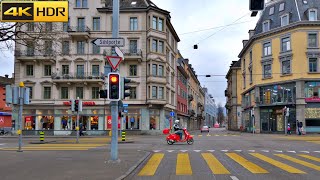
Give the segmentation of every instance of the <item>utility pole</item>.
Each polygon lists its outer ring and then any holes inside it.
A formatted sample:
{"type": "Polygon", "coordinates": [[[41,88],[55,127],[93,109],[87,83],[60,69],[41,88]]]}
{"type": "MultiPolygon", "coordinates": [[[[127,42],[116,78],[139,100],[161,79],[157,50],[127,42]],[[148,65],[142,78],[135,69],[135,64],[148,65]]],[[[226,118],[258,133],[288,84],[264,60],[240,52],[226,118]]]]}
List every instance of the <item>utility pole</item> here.
{"type": "MultiPolygon", "coordinates": [[[[112,129],[111,148],[110,157],[111,157],[110,161],[118,161],[118,101],[111,101],[110,103],[111,109],[112,125],[112,129]]],[[[113,16],[112,29],[112,38],[118,38],[119,36],[119,0],[113,0],[113,13],[112,18],[113,16]]],[[[117,54],[115,52],[115,47],[113,47],[112,50],[112,54],[113,56],[117,56],[117,54]]]]}
{"type": "Polygon", "coordinates": [[[22,148],[22,119],[23,107],[24,101],[23,101],[25,89],[24,88],[24,83],[22,82],[20,82],[19,87],[19,92],[20,90],[19,97],[19,117],[18,128],[19,140],[19,144],[18,142],[19,147],[18,152],[23,152],[21,148],[22,148]]]}

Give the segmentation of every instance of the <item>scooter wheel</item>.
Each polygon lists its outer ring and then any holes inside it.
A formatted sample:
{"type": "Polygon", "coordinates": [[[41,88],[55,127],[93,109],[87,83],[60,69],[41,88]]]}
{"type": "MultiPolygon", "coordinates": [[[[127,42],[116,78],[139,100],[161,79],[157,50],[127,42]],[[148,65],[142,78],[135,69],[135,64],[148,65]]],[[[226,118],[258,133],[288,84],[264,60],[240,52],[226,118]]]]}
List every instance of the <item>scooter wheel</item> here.
{"type": "Polygon", "coordinates": [[[194,141],[193,138],[191,138],[187,140],[187,143],[190,145],[192,145],[194,141]]]}
{"type": "Polygon", "coordinates": [[[174,143],[172,140],[167,140],[167,142],[170,146],[171,145],[174,143]]]}

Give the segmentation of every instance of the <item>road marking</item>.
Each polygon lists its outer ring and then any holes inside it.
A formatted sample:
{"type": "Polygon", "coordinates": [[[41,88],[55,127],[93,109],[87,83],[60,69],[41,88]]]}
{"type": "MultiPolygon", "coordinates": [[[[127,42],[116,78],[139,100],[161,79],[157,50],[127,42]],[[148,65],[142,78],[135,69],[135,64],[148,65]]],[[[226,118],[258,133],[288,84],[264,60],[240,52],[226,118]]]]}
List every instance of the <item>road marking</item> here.
{"type": "Polygon", "coordinates": [[[6,145],[4,144],[0,144],[0,146],[6,145]]]}
{"type": "Polygon", "coordinates": [[[318,166],[316,165],[302,160],[288,156],[289,155],[280,154],[276,154],[274,155],[290,161],[296,163],[300,164],[307,167],[320,171],[320,166],[318,166]]]}
{"type": "Polygon", "coordinates": [[[174,152],[174,150],[167,150],[167,152],[174,152]]]}
{"type": "Polygon", "coordinates": [[[269,150],[260,150],[263,152],[269,152],[269,150]]]}
{"type": "Polygon", "coordinates": [[[230,174],[230,173],[219,161],[215,156],[210,153],[203,153],[201,154],[202,156],[205,160],[207,164],[211,170],[213,174],[230,174]]]}
{"type": "Polygon", "coordinates": [[[212,136],[209,134],[207,134],[207,136],[212,136]]]}
{"type": "Polygon", "coordinates": [[[179,150],[182,152],[187,152],[189,150],[179,150]]]}
{"type": "Polygon", "coordinates": [[[249,153],[253,156],[259,159],[269,163],[270,164],[275,166],[281,169],[290,173],[305,174],[305,172],[288,165],[283,163],[267,157],[261,154],[257,153],[249,153]]]}
{"type": "Polygon", "coordinates": [[[161,150],[153,150],[153,152],[158,153],[156,152],[161,152],[161,150]]]}
{"type": "Polygon", "coordinates": [[[220,150],[223,152],[228,152],[228,150],[220,150]]]}
{"type": "Polygon", "coordinates": [[[217,136],[221,136],[219,135],[214,135],[217,136]]]}
{"type": "Polygon", "coordinates": [[[251,172],[251,173],[258,174],[268,173],[268,171],[257,165],[251,162],[239,155],[235,153],[226,153],[226,155],[232,159],[245,168],[251,172]]]}
{"type": "Polygon", "coordinates": [[[297,153],[294,151],[288,151],[286,152],[297,153]]]}
{"type": "Polygon", "coordinates": [[[157,154],[153,154],[153,155],[149,160],[147,163],[139,173],[138,176],[153,176],[155,173],[160,163],[164,156],[164,154],[162,153],[155,153],[157,154]]]}
{"type": "MultiPolygon", "coordinates": [[[[90,149],[86,148],[82,148],[66,149],[57,148],[45,149],[28,149],[22,148],[23,151],[86,151],[90,149]]],[[[19,149],[17,148],[3,148],[0,150],[5,151],[15,151],[19,149]]]]}
{"type": "Polygon", "coordinates": [[[243,151],[241,150],[235,150],[233,151],[239,152],[243,151]]]}
{"type": "Polygon", "coordinates": [[[186,153],[179,153],[177,157],[176,166],[176,175],[192,175],[192,170],[189,158],[189,155],[186,153]]]}
{"type": "Polygon", "coordinates": [[[202,135],[197,135],[200,137],[202,137],[202,135]]]}
{"type": "Polygon", "coordinates": [[[302,153],[309,153],[309,151],[299,151],[302,153]]]}
{"type": "Polygon", "coordinates": [[[235,176],[231,176],[229,177],[233,180],[240,180],[235,176]]]}
{"type": "Polygon", "coordinates": [[[214,150],[208,150],[206,151],[212,152],[216,151],[214,150]]]}
{"type": "Polygon", "coordinates": [[[200,152],[202,150],[193,150],[196,152],[200,152]]]}
{"type": "Polygon", "coordinates": [[[250,152],[255,152],[255,150],[247,150],[250,152]]]}
{"type": "Polygon", "coordinates": [[[280,150],[275,150],[273,151],[282,153],[284,151],[280,150]]]}
{"type": "Polygon", "coordinates": [[[305,154],[301,155],[297,155],[311,160],[313,160],[319,162],[320,162],[320,158],[315,157],[308,155],[303,155],[305,154]]]}
{"type": "Polygon", "coordinates": [[[227,135],[222,135],[225,136],[229,136],[227,135]]]}
{"type": "Polygon", "coordinates": [[[315,151],[313,152],[320,153],[320,151],[315,151]]]}

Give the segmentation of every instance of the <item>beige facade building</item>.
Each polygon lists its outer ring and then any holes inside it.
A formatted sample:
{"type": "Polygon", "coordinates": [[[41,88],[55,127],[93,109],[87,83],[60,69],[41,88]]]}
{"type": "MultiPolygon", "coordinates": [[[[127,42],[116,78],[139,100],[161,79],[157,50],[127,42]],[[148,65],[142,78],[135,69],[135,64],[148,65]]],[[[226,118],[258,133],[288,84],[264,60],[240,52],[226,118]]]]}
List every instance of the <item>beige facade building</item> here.
{"type": "MultiPolygon", "coordinates": [[[[69,23],[28,24],[22,27],[23,31],[30,32],[35,31],[37,27],[41,26],[45,27],[47,33],[54,37],[41,40],[43,50],[37,47],[38,43],[26,38],[27,46],[16,44],[15,61],[15,85],[22,81],[31,89],[30,99],[32,103],[24,108],[23,117],[23,129],[39,130],[45,128],[55,134],[71,134],[75,126],[75,117],[70,110],[69,100],[79,98],[83,100],[84,104],[80,119],[80,123],[85,127],[88,133],[95,134],[100,134],[111,128],[108,120],[110,115],[109,102],[99,98],[99,90],[104,89],[104,76],[110,69],[104,67],[108,65],[105,55],[111,55],[111,48],[95,46],[91,41],[97,38],[112,38],[112,0],[101,1],[97,0],[88,1],[84,0],[74,3],[70,1],[69,6],[69,23]]],[[[128,104],[127,112],[122,120],[124,129],[152,132],[159,132],[164,128],[169,127],[170,112],[176,110],[176,63],[177,45],[180,40],[170,20],[170,13],[158,7],[148,0],[133,0],[120,1],[120,23],[119,36],[125,39],[125,47],[120,47],[125,56],[124,60],[120,65],[119,70],[121,75],[133,80],[130,98],[125,99],[123,104],[128,104]]],[[[13,118],[17,120],[17,113],[14,113],[13,118]]]]}

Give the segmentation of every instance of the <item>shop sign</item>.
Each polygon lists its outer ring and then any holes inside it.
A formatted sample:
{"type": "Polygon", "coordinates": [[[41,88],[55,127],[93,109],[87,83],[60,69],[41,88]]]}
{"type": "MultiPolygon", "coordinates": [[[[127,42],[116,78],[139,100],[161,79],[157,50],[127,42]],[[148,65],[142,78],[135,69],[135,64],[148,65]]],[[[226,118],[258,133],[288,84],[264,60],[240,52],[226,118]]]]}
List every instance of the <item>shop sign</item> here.
{"type": "Polygon", "coordinates": [[[318,97],[313,97],[309,98],[305,98],[305,102],[320,102],[320,98],[318,97]]]}
{"type": "MultiPolygon", "coordinates": [[[[112,128],[112,116],[107,116],[107,121],[106,125],[107,123],[107,128],[105,129],[111,130],[112,128]]],[[[121,122],[121,117],[118,117],[118,129],[120,129],[121,125],[120,126],[121,122]]]]}
{"type": "Polygon", "coordinates": [[[320,108],[306,108],[305,111],[305,118],[308,119],[316,119],[320,118],[320,108]]]}
{"type": "MultiPolygon", "coordinates": [[[[95,102],[82,102],[82,105],[85,106],[95,106],[96,105],[95,102]]],[[[63,105],[70,106],[71,106],[71,102],[67,101],[68,102],[63,102],[63,105]]]]}

